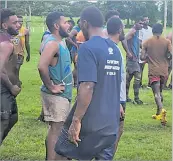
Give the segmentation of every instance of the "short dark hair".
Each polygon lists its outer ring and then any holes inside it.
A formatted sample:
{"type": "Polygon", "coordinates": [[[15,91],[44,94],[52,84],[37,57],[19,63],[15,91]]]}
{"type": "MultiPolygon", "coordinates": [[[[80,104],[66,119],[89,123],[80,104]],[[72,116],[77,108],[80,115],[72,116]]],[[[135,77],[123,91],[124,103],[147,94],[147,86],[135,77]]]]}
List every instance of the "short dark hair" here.
{"type": "Polygon", "coordinates": [[[2,29],[2,24],[8,20],[9,20],[9,17],[12,16],[16,15],[15,12],[14,12],[9,9],[1,9],[0,11],[0,15],[1,27],[2,29]]]}
{"type": "Polygon", "coordinates": [[[46,19],[46,24],[50,32],[52,32],[54,29],[54,24],[58,21],[59,21],[61,16],[65,16],[60,12],[52,12],[50,13],[49,13],[46,19]]]}
{"type": "Polygon", "coordinates": [[[152,30],[153,34],[162,34],[163,30],[163,26],[159,23],[155,24],[154,23],[152,30]]]}
{"type": "Polygon", "coordinates": [[[19,18],[24,18],[20,15],[16,16],[19,18]]]}
{"type": "Polygon", "coordinates": [[[117,17],[113,17],[109,19],[107,23],[107,31],[109,35],[113,35],[117,34],[120,30],[121,27],[122,29],[123,25],[123,24],[121,20],[119,20],[121,19],[117,17]]]}
{"type": "Polygon", "coordinates": [[[116,10],[111,10],[107,12],[105,16],[105,21],[107,22],[111,17],[116,16],[120,16],[120,13],[116,10]]]}
{"type": "Polygon", "coordinates": [[[91,6],[86,8],[82,11],[80,18],[81,20],[85,20],[93,27],[102,27],[104,23],[104,19],[102,14],[98,8],[91,6]]]}

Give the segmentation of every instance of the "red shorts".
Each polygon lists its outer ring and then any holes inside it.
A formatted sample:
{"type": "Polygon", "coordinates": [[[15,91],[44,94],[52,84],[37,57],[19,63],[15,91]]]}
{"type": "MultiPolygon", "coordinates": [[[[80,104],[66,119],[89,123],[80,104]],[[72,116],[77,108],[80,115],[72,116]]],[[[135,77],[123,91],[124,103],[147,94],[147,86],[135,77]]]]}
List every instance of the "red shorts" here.
{"type": "Polygon", "coordinates": [[[163,76],[149,76],[149,81],[151,85],[153,82],[161,82],[159,83],[164,84],[167,79],[167,77],[163,76]]]}

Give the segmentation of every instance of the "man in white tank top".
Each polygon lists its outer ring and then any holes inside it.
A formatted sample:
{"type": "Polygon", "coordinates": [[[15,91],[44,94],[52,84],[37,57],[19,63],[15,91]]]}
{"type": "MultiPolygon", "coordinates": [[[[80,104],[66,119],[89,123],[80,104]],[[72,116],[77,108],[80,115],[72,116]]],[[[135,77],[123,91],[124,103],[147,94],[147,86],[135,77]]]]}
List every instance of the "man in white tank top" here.
{"type": "MultiPolygon", "coordinates": [[[[149,23],[149,18],[146,16],[145,16],[142,18],[143,26],[142,30],[139,31],[139,39],[140,39],[142,43],[154,35],[152,33],[152,28],[148,25],[149,23]]],[[[140,84],[142,87],[142,82],[143,72],[145,65],[146,62],[144,61],[139,60],[140,65],[141,69],[141,80],[140,84]]],[[[141,56],[141,52],[140,50],[140,54],[141,56]]]]}

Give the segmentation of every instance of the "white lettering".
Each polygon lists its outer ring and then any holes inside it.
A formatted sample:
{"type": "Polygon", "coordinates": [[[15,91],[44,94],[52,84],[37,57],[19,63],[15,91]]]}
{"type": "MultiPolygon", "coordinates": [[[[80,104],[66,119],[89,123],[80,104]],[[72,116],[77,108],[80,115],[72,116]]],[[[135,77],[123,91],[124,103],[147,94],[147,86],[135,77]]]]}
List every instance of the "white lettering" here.
{"type": "Polygon", "coordinates": [[[119,61],[111,60],[107,60],[107,64],[116,64],[114,65],[118,64],[119,66],[119,61]]]}
{"type": "Polygon", "coordinates": [[[120,70],[120,67],[118,66],[105,65],[105,67],[104,69],[112,70],[110,69],[115,70],[120,70]]]}
{"type": "Polygon", "coordinates": [[[107,75],[112,76],[116,75],[116,72],[107,72],[107,75]]]}

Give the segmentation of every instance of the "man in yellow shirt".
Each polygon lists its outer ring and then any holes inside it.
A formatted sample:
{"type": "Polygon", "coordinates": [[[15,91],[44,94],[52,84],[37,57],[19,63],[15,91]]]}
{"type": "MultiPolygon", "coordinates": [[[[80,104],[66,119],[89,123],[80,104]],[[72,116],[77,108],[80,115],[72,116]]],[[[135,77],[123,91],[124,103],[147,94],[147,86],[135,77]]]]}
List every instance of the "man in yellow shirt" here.
{"type": "Polygon", "coordinates": [[[14,52],[17,56],[18,60],[17,64],[18,74],[19,75],[20,68],[23,63],[24,59],[25,48],[26,48],[27,54],[26,61],[29,62],[30,60],[30,51],[29,36],[29,30],[24,27],[23,26],[23,18],[22,16],[18,16],[18,21],[20,25],[19,28],[19,34],[16,36],[12,37],[12,39],[11,40],[14,46],[14,52]]]}

